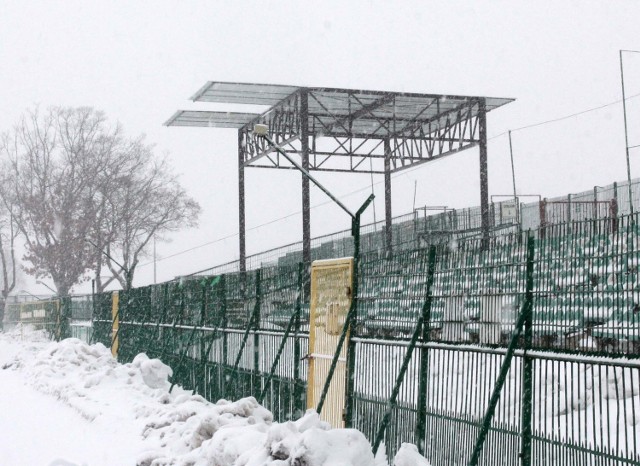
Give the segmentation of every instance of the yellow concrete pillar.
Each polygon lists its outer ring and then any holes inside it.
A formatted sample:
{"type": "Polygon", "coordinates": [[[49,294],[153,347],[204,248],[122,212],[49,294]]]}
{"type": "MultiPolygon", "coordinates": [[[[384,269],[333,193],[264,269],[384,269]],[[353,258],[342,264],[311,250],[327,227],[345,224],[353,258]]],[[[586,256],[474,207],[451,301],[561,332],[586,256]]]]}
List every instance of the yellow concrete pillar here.
{"type": "Polygon", "coordinates": [[[119,324],[119,292],[115,290],[112,294],[112,338],[111,351],[114,358],[117,358],[119,345],[119,338],[118,334],[119,324]]]}

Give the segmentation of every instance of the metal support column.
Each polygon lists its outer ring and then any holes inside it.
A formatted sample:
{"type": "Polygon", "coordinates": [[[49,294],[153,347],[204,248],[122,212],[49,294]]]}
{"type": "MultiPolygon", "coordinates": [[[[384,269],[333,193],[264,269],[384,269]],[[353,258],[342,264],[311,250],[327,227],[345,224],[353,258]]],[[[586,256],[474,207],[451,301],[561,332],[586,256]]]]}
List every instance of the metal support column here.
{"type": "Polygon", "coordinates": [[[481,221],[483,240],[483,246],[488,245],[490,221],[489,216],[488,176],[487,157],[487,133],[486,110],[486,99],[480,98],[478,105],[479,142],[480,162],[480,174],[481,208],[481,221]]]}
{"type": "Polygon", "coordinates": [[[384,138],[384,176],[385,198],[385,248],[387,253],[392,253],[392,219],[391,196],[391,151],[389,138],[384,138]]]}
{"type": "Polygon", "coordinates": [[[239,265],[241,273],[246,271],[246,236],[245,213],[245,191],[244,168],[244,155],[242,135],[241,129],[238,132],[238,190],[239,188],[238,196],[239,206],[238,210],[239,214],[239,265]]]}
{"type": "MultiPolygon", "coordinates": [[[[308,177],[301,173],[302,181],[302,204],[303,238],[303,262],[309,265],[311,261],[310,232],[310,187],[308,177]]],[[[301,165],[304,170],[309,171],[309,142],[308,119],[308,93],[305,89],[301,91],[300,108],[301,130],[300,136],[301,142],[301,165]]]]}

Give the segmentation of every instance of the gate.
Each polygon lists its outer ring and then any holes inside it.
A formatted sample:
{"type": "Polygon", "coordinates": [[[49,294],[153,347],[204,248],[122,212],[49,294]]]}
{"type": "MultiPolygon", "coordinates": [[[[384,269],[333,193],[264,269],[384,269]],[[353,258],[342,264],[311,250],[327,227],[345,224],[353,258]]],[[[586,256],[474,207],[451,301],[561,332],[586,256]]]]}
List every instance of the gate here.
{"type": "MultiPolygon", "coordinates": [[[[344,259],[315,261],[311,269],[311,296],[309,342],[309,372],[307,394],[307,408],[316,408],[320,400],[350,307],[352,295],[353,257],[344,259]]],[[[346,360],[348,344],[343,344],[332,379],[325,396],[324,408],[321,412],[321,419],[329,423],[334,427],[344,427],[344,411],[346,396],[347,365],[346,360]]]]}

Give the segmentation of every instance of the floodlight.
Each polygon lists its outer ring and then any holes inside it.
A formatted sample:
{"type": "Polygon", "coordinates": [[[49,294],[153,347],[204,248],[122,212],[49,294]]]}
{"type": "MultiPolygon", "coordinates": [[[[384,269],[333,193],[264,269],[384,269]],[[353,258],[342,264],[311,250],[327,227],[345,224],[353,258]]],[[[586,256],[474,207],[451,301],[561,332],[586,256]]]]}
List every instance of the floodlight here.
{"type": "Polygon", "coordinates": [[[269,129],[268,125],[260,124],[256,124],[255,123],[253,133],[259,136],[264,136],[268,134],[268,129],[269,129]]]}

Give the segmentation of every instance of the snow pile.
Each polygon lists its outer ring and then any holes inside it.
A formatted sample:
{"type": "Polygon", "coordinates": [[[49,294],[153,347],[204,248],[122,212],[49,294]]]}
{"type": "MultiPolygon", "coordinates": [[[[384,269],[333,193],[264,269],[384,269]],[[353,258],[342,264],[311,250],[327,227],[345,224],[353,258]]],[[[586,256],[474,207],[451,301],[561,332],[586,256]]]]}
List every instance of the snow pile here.
{"type": "Polygon", "coordinates": [[[158,359],[150,359],[145,353],[139,353],[134,359],[131,364],[132,367],[140,370],[143,382],[148,386],[152,388],[163,389],[169,389],[170,387],[168,380],[173,374],[172,368],[164,364],[158,359]]]}
{"type": "Polygon", "coordinates": [[[627,412],[615,415],[620,423],[620,428],[624,431],[624,423],[630,426],[635,426],[640,423],[636,408],[640,403],[640,396],[638,388],[640,384],[640,375],[636,369],[621,367],[614,367],[580,364],[576,364],[572,367],[565,367],[556,363],[555,368],[558,375],[550,380],[543,381],[541,385],[542,404],[548,411],[558,418],[569,415],[597,419],[603,416],[612,416],[618,410],[627,412]],[[558,397],[558,392],[563,395],[558,397]]]}
{"type": "MultiPolygon", "coordinates": [[[[112,358],[110,351],[102,344],[89,345],[77,339],[69,339],[59,342],[48,342],[44,335],[22,328],[0,336],[13,350],[2,353],[0,367],[20,372],[27,384],[56,398],[77,411],[90,423],[107,423],[127,429],[144,439],[145,450],[129,463],[141,466],[227,466],[387,466],[383,453],[375,460],[369,443],[362,433],[353,429],[331,429],[312,409],[296,422],[274,423],[272,414],[251,397],[232,402],[225,400],[212,403],[177,386],[169,393],[171,368],[160,361],[140,353],[130,364],[120,364],[112,358]]],[[[429,465],[413,446],[404,444],[393,462],[398,466],[412,464],[429,465]]]]}
{"type": "Polygon", "coordinates": [[[394,460],[394,466],[430,466],[430,464],[424,457],[420,455],[416,446],[412,444],[403,443],[397,453],[394,460]]]}
{"type": "MultiPolygon", "coordinates": [[[[219,401],[204,417],[192,416],[187,422],[191,427],[174,426],[173,430],[181,437],[179,442],[174,442],[174,451],[176,445],[185,446],[185,441],[195,440],[196,446],[204,436],[209,438],[183,457],[176,464],[197,466],[216,465],[255,466],[264,465],[325,465],[364,466],[375,465],[371,447],[362,433],[353,429],[332,429],[318,418],[317,412],[309,411],[302,418],[294,422],[280,423],[261,422],[258,418],[265,413],[270,418],[270,413],[263,408],[252,398],[247,398],[234,403],[219,401]],[[238,408],[246,412],[238,414],[238,408]],[[252,414],[259,414],[257,418],[252,414]]],[[[173,464],[169,458],[158,458],[149,465],[173,464]]]]}

